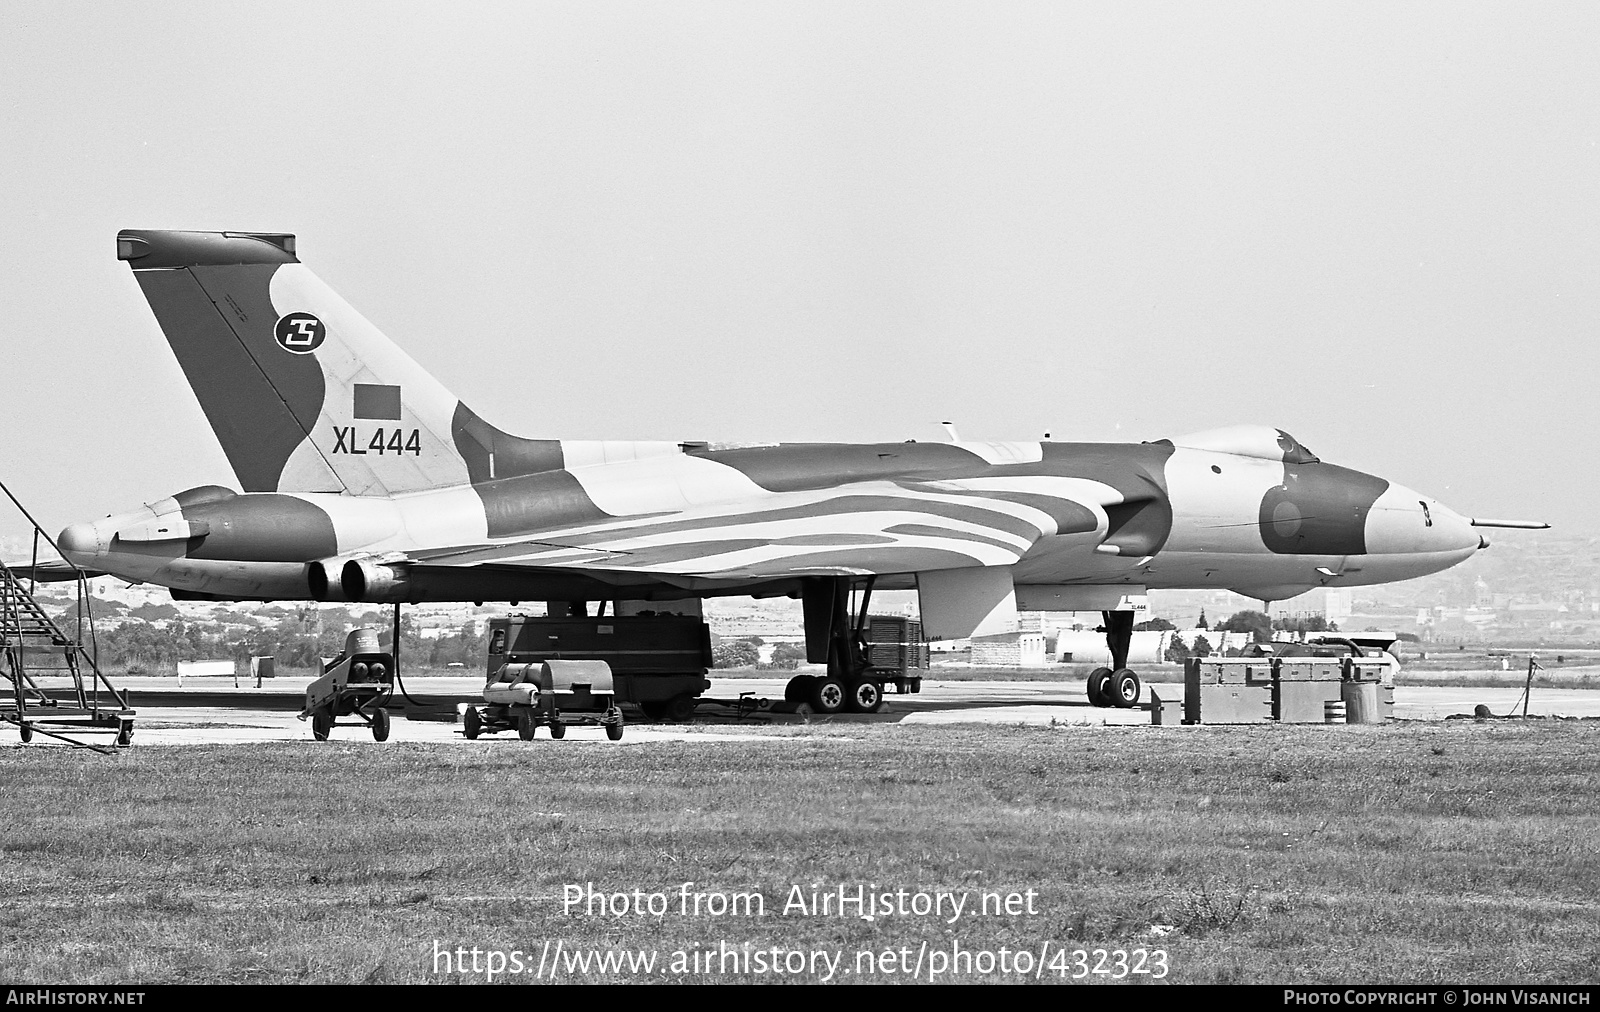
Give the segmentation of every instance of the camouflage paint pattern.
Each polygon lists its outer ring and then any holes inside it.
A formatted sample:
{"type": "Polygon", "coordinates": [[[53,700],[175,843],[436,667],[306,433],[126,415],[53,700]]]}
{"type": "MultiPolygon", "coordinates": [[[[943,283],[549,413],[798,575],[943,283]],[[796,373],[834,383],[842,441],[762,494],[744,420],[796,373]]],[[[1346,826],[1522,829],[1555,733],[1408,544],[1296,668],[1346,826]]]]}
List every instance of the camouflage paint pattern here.
{"type": "Polygon", "coordinates": [[[86,567],[219,597],[338,598],[348,590],[372,600],[543,598],[576,592],[614,598],[794,592],[803,576],[878,576],[880,587],[915,587],[918,573],[1006,566],[1017,585],[1229,589],[1277,600],[1317,586],[1387,582],[1440,570],[1467,558],[1485,544],[1466,519],[1434,500],[1371,475],[1325,463],[1280,429],[1244,425],[1151,444],[988,442],[719,446],[696,442],[584,442],[510,435],[480,418],[297,261],[292,235],[128,230],[117,241],[220,441],[244,494],[211,485],[61,533],[63,552],[86,567]]]}

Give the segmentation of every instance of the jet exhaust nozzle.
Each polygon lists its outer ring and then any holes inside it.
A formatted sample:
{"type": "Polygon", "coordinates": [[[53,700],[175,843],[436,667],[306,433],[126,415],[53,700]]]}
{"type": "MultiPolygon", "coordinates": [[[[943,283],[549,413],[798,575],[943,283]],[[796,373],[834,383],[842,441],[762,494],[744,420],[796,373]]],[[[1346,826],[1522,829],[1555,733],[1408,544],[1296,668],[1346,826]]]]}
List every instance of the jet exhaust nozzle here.
{"type": "Polygon", "coordinates": [[[394,566],[375,562],[368,559],[353,559],[346,562],[340,571],[340,584],[344,601],[377,603],[403,600],[410,589],[410,579],[405,571],[394,566]]]}
{"type": "Polygon", "coordinates": [[[306,580],[309,593],[314,600],[321,602],[343,601],[342,589],[336,577],[343,560],[339,559],[313,561],[307,565],[306,580]]]}

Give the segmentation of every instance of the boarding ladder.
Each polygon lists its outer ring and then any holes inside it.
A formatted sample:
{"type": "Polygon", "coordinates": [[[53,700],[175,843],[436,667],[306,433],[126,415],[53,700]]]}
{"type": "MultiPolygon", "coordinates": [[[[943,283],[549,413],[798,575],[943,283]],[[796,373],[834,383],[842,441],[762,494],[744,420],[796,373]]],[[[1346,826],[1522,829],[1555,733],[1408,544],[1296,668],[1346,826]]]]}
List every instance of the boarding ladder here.
{"type": "Polygon", "coordinates": [[[114,747],[90,743],[84,736],[113,735],[116,747],[131,744],[135,711],[129,708],[126,694],[117,690],[98,666],[87,574],[69,563],[46,565],[76,584],[76,608],[70,634],[46,613],[35,596],[40,568],[38,557],[41,539],[55,549],[54,544],[2,482],[0,488],[33,527],[33,560],[25,567],[0,563],[0,723],[16,727],[24,744],[39,735],[103,753],[114,752],[114,747]]]}

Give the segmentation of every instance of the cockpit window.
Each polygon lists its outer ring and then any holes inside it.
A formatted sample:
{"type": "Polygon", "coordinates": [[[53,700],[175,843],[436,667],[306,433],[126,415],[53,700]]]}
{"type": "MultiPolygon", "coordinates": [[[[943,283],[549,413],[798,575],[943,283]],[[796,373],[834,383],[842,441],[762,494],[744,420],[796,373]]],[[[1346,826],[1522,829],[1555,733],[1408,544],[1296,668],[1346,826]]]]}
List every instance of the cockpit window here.
{"type": "Polygon", "coordinates": [[[1256,425],[1241,425],[1188,435],[1172,441],[1176,446],[1296,464],[1317,463],[1320,459],[1287,433],[1273,427],[1256,425]]]}
{"type": "Polygon", "coordinates": [[[1319,462],[1319,458],[1290,435],[1282,430],[1278,430],[1278,443],[1284,453],[1283,459],[1286,463],[1299,464],[1319,462]]]}

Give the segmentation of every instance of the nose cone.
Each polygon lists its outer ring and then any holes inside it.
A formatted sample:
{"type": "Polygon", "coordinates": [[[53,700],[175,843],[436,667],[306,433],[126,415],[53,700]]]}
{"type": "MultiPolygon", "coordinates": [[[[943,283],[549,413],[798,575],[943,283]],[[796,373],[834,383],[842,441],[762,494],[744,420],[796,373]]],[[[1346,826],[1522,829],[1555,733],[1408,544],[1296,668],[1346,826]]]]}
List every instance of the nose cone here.
{"type": "Polygon", "coordinates": [[[1455,556],[1457,562],[1468,557],[1487,544],[1469,520],[1436,500],[1406,487],[1392,484],[1375,503],[1368,517],[1366,537],[1369,552],[1376,554],[1422,554],[1455,556]]]}
{"type": "Polygon", "coordinates": [[[65,558],[81,566],[97,557],[103,550],[102,542],[94,525],[87,523],[74,523],[61,531],[57,538],[57,546],[65,558]]]}

